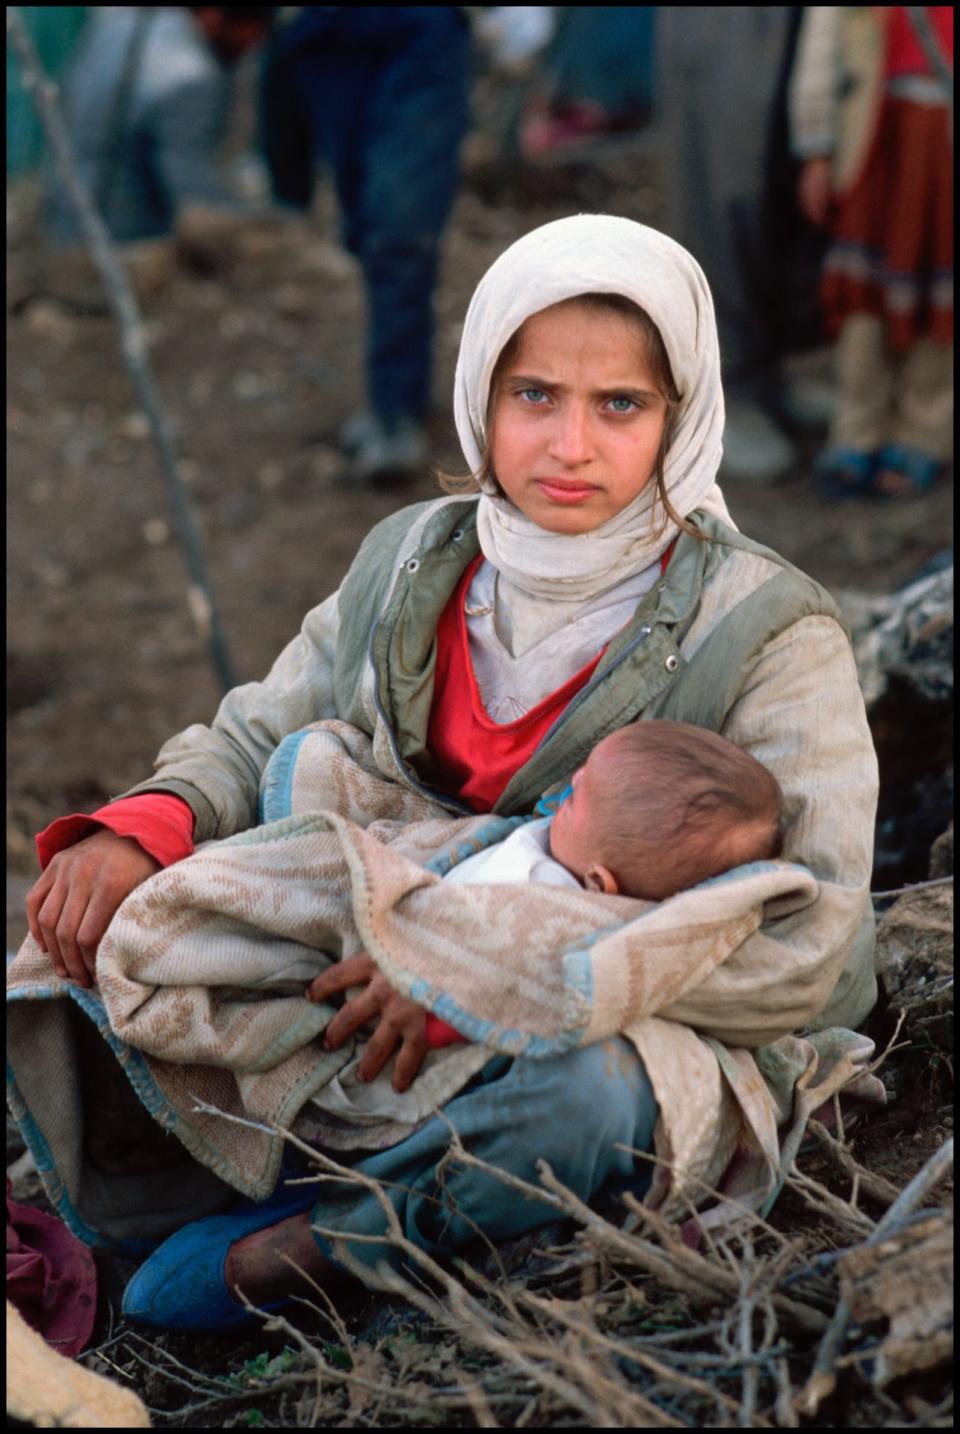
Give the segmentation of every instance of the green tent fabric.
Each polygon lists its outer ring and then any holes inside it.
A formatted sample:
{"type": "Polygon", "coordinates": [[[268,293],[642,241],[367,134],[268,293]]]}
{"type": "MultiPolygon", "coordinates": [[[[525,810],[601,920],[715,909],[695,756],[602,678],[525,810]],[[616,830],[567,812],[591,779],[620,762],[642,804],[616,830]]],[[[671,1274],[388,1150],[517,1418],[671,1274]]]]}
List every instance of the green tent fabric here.
{"type": "MultiPolygon", "coordinates": [[[[31,98],[21,80],[19,60],[8,40],[6,77],[7,81],[6,115],[7,129],[7,176],[22,175],[40,166],[45,150],[43,135],[31,98]]],[[[48,75],[56,79],[60,76],[75,46],[77,38],[85,22],[89,7],[57,6],[22,6],[17,8],[48,75]]]]}

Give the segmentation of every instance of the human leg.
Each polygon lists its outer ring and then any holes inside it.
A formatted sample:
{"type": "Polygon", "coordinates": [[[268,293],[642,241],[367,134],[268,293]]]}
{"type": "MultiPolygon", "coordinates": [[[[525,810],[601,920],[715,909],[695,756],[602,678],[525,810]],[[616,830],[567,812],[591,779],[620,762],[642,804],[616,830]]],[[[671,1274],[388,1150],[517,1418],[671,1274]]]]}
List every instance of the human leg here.
{"type": "MultiPolygon", "coordinates": [[[[646,1190],[650,1175],[621,1144],[637,1150],[651,1149],[658,1108],[643,1064],[630,1042],[616,1037],[546,1062],[495,1056],[445,1108],[399,1145],[352,1162],[354,1170],[380,1180],[406,1238],[433,1257],[451,1255],[479,1233],[493,1240],[511,1238],[547,1221],[551,1207],[518,1194],[494,1173],[445,1161],[453,1124],[466,1148],[489,1164],[537,1185],[537,1159],[545,1159],[559,1179],[584,1201],[602,1190],[646,1190]]],[[[333,1240],[372,1271],[380,1260],[402,1270],[407,1257],[386,1239],[388,1221],[380,1202],[368,1188],[349,1183],[340,1195],[329,1181],[310,1218],[302,1205],[316,1198],[305,1185],[278,1192],[262,1207],[241,1201],[235,1212],[192,1224],[164,1243],[136,1274],[125,1296],[124,1311],[132,1318],[167,1328],[226,1329],[247,1318],[229,1291],[239,1286],[251,1301],[275,1306],[297,1290],[300,1279],[280,1257],[286,1254],[322,1283],[344,1278],[333,1240]],[[311,1253],[305,1234],[311,1222],[316,1243],[311,1253]],[[350,1235],[376,1236],[373,1243],[350,1241],[350,1235]]]]}
{"type": "MultiPolygon", "coordinates": [[[[357,1172],[380,1179],[406,1239],[435,1258],[451,1255],[480,1233],[493,1241],[514,1237],[548,1221],[552,1207],[520,1194],[496,1175],[498,1169],[538,1186],[537,1161],[544,1158],[558,1178],[580,1198],[587,1201],[604,1188],[630,1188],[641,1194],[649,1185],[650,1172],[618,1143],[638,1150],[651,1150],[658,1108],[643,1064],[630,1042],[618,1037],[545,1061],[495,1057],[445,1109],[399,1145],[355,1163],[357,1172]],[[450,1122],[468,1151],[494,1167],[493,1172],[442,1160],[450,1146],[450,1122]]],[[[317,1244],[326,1257],[336,1260],[340,1240],[354,1258],[372,1270],[380,1260],[399,1270],[413,1262],[386,1239],[387,1221],[381,1204],[369,1191],[350,1186],[339,1197],[331,1190],[314,1209],[317,1244]],[[350,1242],[351,1234],[383,1236],[383,1243],[350,1242]]]]}
{"type": "Polygon", "coordinates": [[[422,421],[429,407],[433,330],[433,302],[442,234],[455,197],[459,178],[459,147],[467,125],[468,33],[460,13],[450,6],[418,10],[416,23],[408,21],[372,85],[364,136],[364,184],[357,211],[358,251],[364,270],[369,309],[367,366],[370,403],[388,429],[406,419],[422,421]]]}
{"type": "Polygon", "coordinates": [[[846,318],[838,336],[835,353],[835,372],[837,403],[827,449],[818,462],[818,473],[822,489],[831,497],[852,496],[869,488],[875,468],[876,456],[886,437],[888,417],[893,398],[895,367],[887,346],[882,318],[871,314],[855,313],[846,318]]]}
{"type": "Polygon", "coordinates": [[[874,485],[879,495],[893,497],[909,496],[930,487],[943,462],[950,458],[952,439],[953,395],[953,352],[951,346],[925,337],[918,340],[903,357],[900,367],[891,442],[883,448],[874,485]]]}

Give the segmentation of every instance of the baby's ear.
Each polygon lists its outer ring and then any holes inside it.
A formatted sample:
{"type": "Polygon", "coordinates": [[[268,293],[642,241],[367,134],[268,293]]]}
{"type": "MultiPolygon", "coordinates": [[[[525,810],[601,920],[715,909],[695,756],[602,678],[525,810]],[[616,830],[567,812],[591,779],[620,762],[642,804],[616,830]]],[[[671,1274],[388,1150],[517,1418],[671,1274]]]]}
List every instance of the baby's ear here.
{"type": "Polygon", "coordinates": [[[603,864],[593,863],[588,868],[584,876],[585,889],[598,891],[605,894],[614,895],[619,893],[619,887],[615,877],[603,864]]]}

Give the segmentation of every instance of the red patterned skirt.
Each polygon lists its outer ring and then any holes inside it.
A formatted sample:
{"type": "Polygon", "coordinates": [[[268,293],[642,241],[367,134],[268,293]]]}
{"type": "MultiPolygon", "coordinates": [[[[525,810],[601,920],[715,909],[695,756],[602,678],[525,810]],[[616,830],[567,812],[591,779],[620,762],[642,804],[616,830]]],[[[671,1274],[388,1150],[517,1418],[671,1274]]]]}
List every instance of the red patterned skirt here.
{"type": "Polygon", "coordinates": [[[864,169],[853,188],[839,198],[831,227],[832,241],[825,261],[821,286],[821,300],[828,334],[835,337],[850,314],[865,313],[884,318],[891,348],[908,349],[922,335],[950,344],[953,336],[953,159],[947,108],[887,95],[884,99],[874,141],[864,169]]]}

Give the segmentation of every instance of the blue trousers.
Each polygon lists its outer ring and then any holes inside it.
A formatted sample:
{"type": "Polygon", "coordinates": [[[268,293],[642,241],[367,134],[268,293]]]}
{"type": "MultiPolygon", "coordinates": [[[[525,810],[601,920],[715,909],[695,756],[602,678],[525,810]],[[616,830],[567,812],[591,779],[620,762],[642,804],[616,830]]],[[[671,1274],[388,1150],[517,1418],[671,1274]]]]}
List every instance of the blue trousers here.
{"type": "MultiPolygon", "coordinates": [[[[601,1191],[612,1195],[628,1189],[642,1196],[650,1182],[653,1166],[614,1146],[618,1142],[641,1151],[651,1150],[658,1109],[646,1071],[631,1042],[616,1037],[546,1061],[495,1055],[444,1110],[467,1150],[500,1169],[539,1186],[535,1162],[543,1157],[563,1183],[585,1202],[601,1191]]],[[[437,1165],[451,1144],[448,1123],[435,1115],[407,1139],[389,1149],[342,1162],[383,1182],[406,1238],[432,1256],[452,1255],[481,1231],[492,1240],[512,1238],[554,1218],[548,1204],[528,1198],[485,1171],[450,1160],[438,1178],[437,1165]]],[[[371,1268],[381,1261],[400,1271],[408,1267],[404,1254],[391,1244],[350,1242],[350,1234],[385,1236],[388,1221],[377,1198],[361,1187],[325,1181],[313,1212],[313,1222],[338,1232],[354,1258],[371,1268]]],[[[336,1263],[336,1255],[328,1237],[313,1232],[321,1252],[336,1263]]]]}
{"type": "Polygon", "coordinates": [[[467,126],[470,50],[467,22],[457,7],[343,7],[308,7],[290,25],[283,39],[283,70],[291,78],[315,154],[330,165],[341,207],[344,245],[362,264],[368,299],[367,381],[371,405],[388,426],[403,418],[422,419],[429,407],[434,322],[432,308],[441,236],[457,192],[459,177],[459,147],[467,126]]]}

